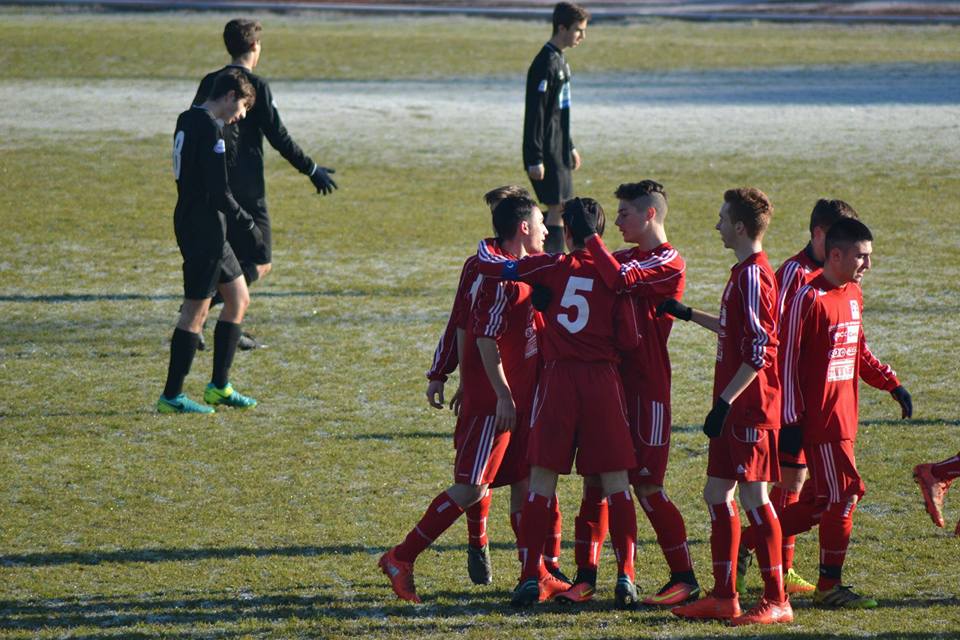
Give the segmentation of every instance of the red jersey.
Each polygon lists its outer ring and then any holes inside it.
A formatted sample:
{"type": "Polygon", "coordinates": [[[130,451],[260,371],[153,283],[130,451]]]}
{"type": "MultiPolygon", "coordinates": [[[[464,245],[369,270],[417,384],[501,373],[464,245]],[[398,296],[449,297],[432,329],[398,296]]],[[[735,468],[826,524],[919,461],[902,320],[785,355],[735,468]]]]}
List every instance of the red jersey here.
{"type": "Polygon", "coordinates": [[[468,415],[495,414],[497,397],[484,368],[476,340],[482,336],[496,340],[506,378],[519,414],[531,405],[540,367],[538,341],[539,315],[530,302],[531,286],[518,282],[507,282],[490,278],[483,278],[471,312],[472,321],[468,324],[460,377],[464,388],[463,412],[468,415]]]}
{"type": "Polygon", "coordinates": [[[585,250],[577,250],[569,254],[540,254],[513,261],[489,253],[481,243],[479,269],[482,274],[519,280],[532,285],[539,284],[548,287],[553,293],[549,306],[543,315],[545,327],[542,336],[544,361],[571,360],[581,362],[619,362],[619,357],[615,339],[614,321],[617,295],[604,284],[590,253],[585,250]]]}
{"type": "Polygon", "coordinates": [[[721,301],[713,397],[715,401],[731,381],[742,364],[746,364],[756,370],[758,375],[732,404],[727,422],[736,426],[775,429],[780,427],[780,385],[777,360],[777,289],[775,277],[765,253],[760,251],[733,267],[721,301]]]}
{"type": "MultiPolygon", "coordinates": [[[[635,248],[618,251],[611,256],[598,234],[587,239],[587,247],[597,260],[597,267],[608,287],[616,291],[629,293],[629,312],[634,315],[637,333],[637,347],[623,352],[620,369],[623,377],[631,379],[631,384],[640,384],[652,392],[658,389],[669,397],[671,370],[667,344],[674,320],[669,314],[657,317],[656,306],[667,298],[682,300],[685,284],[685,263],[679,252],[666,242],[648,252],[635,248]]],[[[655,394],[650,397],[663,397],[663,393],[655,394]]]]}
{"type": "Polygon", "coordinates": [[[822,272],[822,266],[812,258],[812,245],[808,244],[802,251],[785,261],[775,273],[778,287],[778,293],[777,313],[778,325],[782,326],[780,320],[786,306],[803,286],[807,284],[822,272]]]}
{"type": "Polygon", "coordinates": [[[784,420],[803,426],[805,445],[854,440],[857,434],[859,377],[863,377],[871,385],[889,391],[900,384],[893,370],[879,362],[867,348],[862,322],[863,301],[861,288],[855,282],[837,287],[821,274],[802,288],[787,306],[784,318],[782,355],[784,420]]]}
{"type": "MultiPolygon", "coordinates": [[[[430,380],[438,380],[446,382],[448,375],[457,369],[459,363],[456,329],[466,329],[470,320],[470,310],[482,278],[477,270],[477,255],[472,255],[466,259],[463,265],[452,309],[445,329],[435,350],[432,364],[425,376],[430,380]]],[[[487,238],[480,243],[487,247],[487,251],[493,255],[502,253],[495,238],[487,238]]]]}

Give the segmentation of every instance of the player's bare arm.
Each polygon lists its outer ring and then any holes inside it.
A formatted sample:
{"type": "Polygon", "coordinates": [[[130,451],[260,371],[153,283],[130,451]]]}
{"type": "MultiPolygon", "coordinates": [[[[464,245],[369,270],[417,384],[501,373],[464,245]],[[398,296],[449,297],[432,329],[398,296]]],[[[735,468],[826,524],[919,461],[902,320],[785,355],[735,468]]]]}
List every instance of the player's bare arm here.
{"type": "Polygon", "coordinates": [[[495,424],[496,429],[506,431],[513,431],[516,425],[516,406],[503,368],[499,350],[494,339],[487,337],[478,337],[476,342],[486,375],[497,397],[495,424]]]}

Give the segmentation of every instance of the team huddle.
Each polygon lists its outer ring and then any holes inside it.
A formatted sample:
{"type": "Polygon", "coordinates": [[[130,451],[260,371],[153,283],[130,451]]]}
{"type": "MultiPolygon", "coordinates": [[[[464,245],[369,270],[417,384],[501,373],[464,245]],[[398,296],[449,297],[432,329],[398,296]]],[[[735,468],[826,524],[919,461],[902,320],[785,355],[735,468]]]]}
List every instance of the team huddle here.
{"type": "MultiPolygon", "coordinates": [[[[547,601],[583,603],[595,597],[602,546],[609,535],[616,561],[614,605],[624,610],[641,604],[668,607],[680,618],[725,620],[734,625],[792,622],[791,595],[807,593],[822,607],[873,608],[878,602],[842,584],[842,571],[853,527],[853,515],[866,490],[855,460],[860,380],[891,395],[909,419],[913,400],[892,369],[874,357],[865,339],[861,282],[872,261],[873,235],[851,206],[840,200],[818,199],[811,213],[807,246],[773,272],[762,245],[775,208],[765,194],[756,188],[734,188],[723,193],[715,230],[736,259],[715,314],[684,306],[686,262],[667,238],[668,195],[653,179],[619,185],[615,223],[630,248],[611,253],[602,240],[607,216],[597,200],[573,197],[572,173],[583,164],[570,136],[571,72],[562,52],[583,42],[589,13],[580,6],[562,1],[554,8],[552,36],[531,64],[527,79],[522,163],[537,196],[514,184],[485,194],[494,232],[463,265],[450,317],[428,373],[427,401],[443,409],[446,378],[459,367],[459,386],[448,403],[457,415],[453,485],[438,495],[403,541],[383,554],[378,563],[399,598],[419,603],[413,568],[418,556],[460,517],[466,514],[468,573],[474,584],[491,584],[492,570],[486,529],[493,487],[510,486],[510,515],[520,568],[511,603],[520,608],[547,601]],[[674,320],[693,322],[717,335],[712,406],[702,426],[709,443],[704,496],[711,523],[712,589],[704,596],[692,565],[684,518],[664,489],[671,439],[671,364],[668,342],[674,320]],[[654,531],[670,575],[661,589],[641,599],[635,585],[637,500],[654,531]],[[582,478],[582,497],[575,520],[575,578],[569,579],[560,567],[562,518],[557,492],[558,477],[575,469],[582,478]],[[813,584],[793,570],[794,536],[816,527],[819,535],[819,576],[813,584]],[[754,555],[765,587],[758,603],[742,610],[739,597],[754,555]],[[742,530],[740,507],[749,519],[742,530]]],[[[272,257],[263,175],[264,137],[324,195],[336,188],[330,170],[316,164],[294,143],[281,122],[268,84],[251,73],[260,56],[260,24],[232,19],[223,35],[233,63],[203,78],[192,107],[177,119],[173,158],[179,194],[173,222],[183,260],[184,300],[171,343],[168,376],[156,408],[162,413],[213,413],[213,406],[250,408],[258,402],[234,390],[228,378],[235,353],[246,337],[241,330],[252,283],[270,273],[272,257]],[[213,373],[200,404],[183,394],[183,382],[202,343],[202,328],[212,303],[224,303],[214,330],[213,373]]],[[[960,455],[939,463],[919,465],[913,471],[934,524],[944,526],[941,502],[960,469],[960,455]]]]}

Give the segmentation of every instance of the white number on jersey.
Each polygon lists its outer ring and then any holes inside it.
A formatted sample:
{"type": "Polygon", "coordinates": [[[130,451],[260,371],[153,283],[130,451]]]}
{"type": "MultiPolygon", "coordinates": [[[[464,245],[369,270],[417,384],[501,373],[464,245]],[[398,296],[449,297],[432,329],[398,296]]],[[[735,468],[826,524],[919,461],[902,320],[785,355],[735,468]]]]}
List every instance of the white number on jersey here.
{"type": "Polygon", "coordinates": [[[558,313],[557,321],[571,333],[576,333],[580,331],[587,325],[589,317],[589,308],[587,299],[577,292],[592,292],[594,281],[589,278],[571,276],[568,280],[560,305],[564,309],[576,309],[573,320],[570,313],[558,313]]]}
{"type": "Polygon", "coordinates": [[[177,131],[175,135],[172,157],[172,167],[175,180],[179,180],[181,165],[181,155],[184,142],[184,131],[177,131]]]}

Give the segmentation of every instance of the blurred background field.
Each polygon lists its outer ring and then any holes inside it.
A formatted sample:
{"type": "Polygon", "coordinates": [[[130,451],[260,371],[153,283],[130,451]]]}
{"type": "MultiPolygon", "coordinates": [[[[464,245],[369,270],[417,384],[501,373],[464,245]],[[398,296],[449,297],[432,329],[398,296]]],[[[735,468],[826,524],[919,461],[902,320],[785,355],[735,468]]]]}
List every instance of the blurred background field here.
{"type": "MultiPolygon", "coordinates": [[[[253,411],[186,420],[155,415],[181,290],[179,257],[171,229],[175,189],[169,166],[171,130],[202,75],[226,62],[219,34],[230,13],[117,14],[6,9],[0,11],[0,153],[0,315],[0,637],[502,637],[703,637],[756,634],[712,625],[682,625],[664,611],[612,612],[612,553],[607,549],[598,601],[579,614],[550,608],[518,615],[504,607],[515,577],[505,495],[496,498],[491,524],[496,576],[491,588],[473,587],[465,575],[464,527],[458,523],[416,566],[423,607],[399,605],[374,564],[450,481],[452,416],[426,407],[424,374],[448,312],[460,264],[490,227],[480,196],[494,185],[524,181],[519,155],[524,73],[550,28],[541,23],[459,18],[365,18],[264,14],[264,55],[258,71],[270,79],[287,127],[309,154],[338,169],[339,192],[325,199],[270,149],[266,178],[275,232],[275,271],[254,289],[248,326],[269,348],[237,355],[233,382],[263,403],[253,411]]],[[[895,368],[914,397],[916,419],[904,424],[891,397],[864,387],[859,461],[869,491],[858,513],[846,579],[881,600],[881,609],[864,613],[822,612],[797,599],[797,624],[769,632],[788,637],[954,637],[960,627],[957,539],[931,525],[909,473],[915,463],[946,458],[960,449],[956,325],[960,287],[960,150],[960,57],[955,28],[652,22],[592,25],[585,45],[572,52],[574,136],[585,160],[576,187],[615,211],[614,189],[621,182],[658,178],[671,194],[668,233],[688,261],[688,303],[713,310],[733,259],[712,231],[723,189],[750,183],[767,191],[777,208],[766,247],[775,265],[804,246],[809,211],[818,196],[849,200],[875,232],[875,267],[865,280],[866,328],[873,351],[895,368]]],[[[673,338],[675,431],[668,489],[685,515],[700,580],[709,584],[709,525],[699,496],[707,457],[699,424],[708,409],[714,341],[697,327],[677,326],[673,338]]],[[[666,570],[648,524],[641,516],[638,585],[646,593],[665,582],[666,570]]],[[[816,575],[816,536],[806,535],[798,543],[797,567],[807,578],[816,575]]],[[[573,477],[561,483],[569,542],[579,492],[573,477]]],[[[209,373],[209,355],[200,353],[186,387],[196,397],[209,373]]],[[[960,517],[958,498],[947,495],[948,527],[960,517]]],[[[611,225],[607,244],[623,244],[611,225]]]]}

